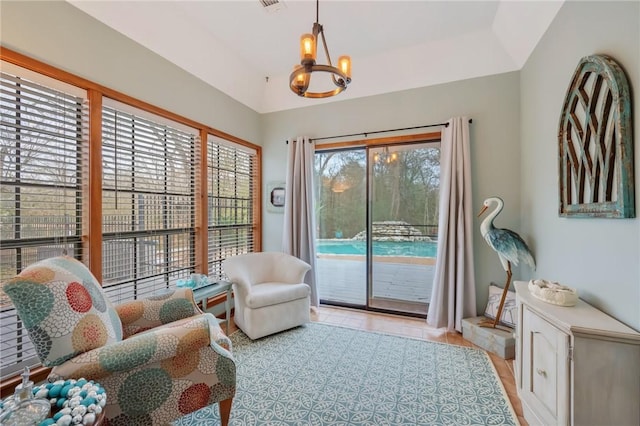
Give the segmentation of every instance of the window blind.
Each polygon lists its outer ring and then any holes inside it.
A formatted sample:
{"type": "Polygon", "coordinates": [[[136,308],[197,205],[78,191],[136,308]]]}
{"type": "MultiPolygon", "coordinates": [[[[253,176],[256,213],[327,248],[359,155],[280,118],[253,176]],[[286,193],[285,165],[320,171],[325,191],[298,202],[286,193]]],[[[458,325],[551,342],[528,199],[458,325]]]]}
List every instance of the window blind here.
{"type": "Polygon", "coordinates": [[[207,162],[208,226],[208,274],[217,279],[223,279],[222,263],[227,257],[254,251],[254,235],[256,228],[256,217],[254,209],[254,200],[257,182],[257,156],[255,151],[219,138],[209,135],[208,139],[207,162]]]}
{"type": "MultiPolygon", "coordinates": [[[[83,208],[82,201],[82,188],[85,183],[86,149],[88,133],[88,104],[86,92],[59,82],[52,88],[47,78],[39,79],[37,74],[3,63],[3,71],[0,76],[0,282],[4,283],[38,260],[64,254],[82,259],[81,245],[83,208]]],[[[40,364],[35,350],[15,310],[6,296],[0,292],[0,322],[1,326],[0,375],[4,378],[28,366],[40,364]]]]}
{"type": "Polygon", "coordinates": [[[147,297],[160,289],[168,288],[178,280],[189,276],[195,269],[195,186],[200,154],[198,131],[177,124],[173,125],[165,119],[158,117],[112,106],[105,102],[103,108],[102,147],[103,175],[103,287],[113,303],[147,297]]]}

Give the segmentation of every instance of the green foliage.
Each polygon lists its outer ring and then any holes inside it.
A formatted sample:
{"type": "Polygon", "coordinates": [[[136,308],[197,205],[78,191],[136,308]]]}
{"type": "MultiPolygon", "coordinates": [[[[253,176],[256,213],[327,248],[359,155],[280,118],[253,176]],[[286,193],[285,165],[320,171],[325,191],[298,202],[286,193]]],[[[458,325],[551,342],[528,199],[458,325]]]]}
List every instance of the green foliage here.
{"type": "MultiPolygon", "coordinates": [[[[440,147],[423,145],[415,146],[406,145],[401,147],[375,148],[371,150],[371,180],[372,184],[371,203],[373,221],[403,221],[416,226],[426,234],[424,225],[438,225],[438,204],[440,173],[440,147]]],[[[316,154],[315,162],[316,194],[316,205],[318,216],[319,238],[351,238],[366,228],[366,192],[367,174],[366,151],[362,148],[345,151],[321,152],[316,154]]]]}

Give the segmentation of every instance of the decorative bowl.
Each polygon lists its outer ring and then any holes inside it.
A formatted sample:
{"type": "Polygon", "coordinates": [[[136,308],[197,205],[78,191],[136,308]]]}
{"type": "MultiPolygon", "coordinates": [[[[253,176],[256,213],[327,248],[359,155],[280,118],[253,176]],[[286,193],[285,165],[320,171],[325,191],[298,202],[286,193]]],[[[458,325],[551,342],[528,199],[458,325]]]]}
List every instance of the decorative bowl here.
{"type": "Polygon", "coordinates": [[[568,307],[576,305],[579,298],[576,289],[565,286],[556,282],[540,279],[535,280],[530,280],[528,286],[529,292],[535,297],[547,303],[568,307]]]}

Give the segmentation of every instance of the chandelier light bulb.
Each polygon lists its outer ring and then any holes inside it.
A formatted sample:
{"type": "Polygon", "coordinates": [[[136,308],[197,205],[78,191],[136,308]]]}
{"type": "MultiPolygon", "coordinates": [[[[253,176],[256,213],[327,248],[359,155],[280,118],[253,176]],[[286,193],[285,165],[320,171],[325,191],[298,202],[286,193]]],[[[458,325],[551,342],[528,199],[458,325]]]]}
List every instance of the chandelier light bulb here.
{"type": "Polygon", "coordinates": [[[315,38],[313,34],[302,34],[300,42],[300,57],[302,62],[307,61],[315,61],[316,57],[316,42],[315,38]]]}
{"type": "MultiPolygon", "coordinates": [[[[296,74],[296,76],[294,82],[296,86],[297,87],[302,90],[308,85],[309,75],[308,73],[304,72],[299,72],[301,73],[296,74]]],[[[305,68],[304,67],[300,65],[295,65],[293,69],[294,73],[295,73],[300,70],[301,71],[305,68]]]]}
{"type": "Polygon", "coordinates": [[[346,76],[350,78],[351,76],[351,61],[350,56],[349,56],[344,55],[339,57],[338,62],[338,67],[346,76]]]}

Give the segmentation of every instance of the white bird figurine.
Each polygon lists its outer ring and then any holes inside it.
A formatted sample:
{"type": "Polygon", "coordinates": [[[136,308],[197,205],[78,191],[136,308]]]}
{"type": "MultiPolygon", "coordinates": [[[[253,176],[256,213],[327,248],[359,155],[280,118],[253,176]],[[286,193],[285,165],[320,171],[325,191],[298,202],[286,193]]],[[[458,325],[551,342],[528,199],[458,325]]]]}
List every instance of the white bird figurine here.
{"type": "Polygon", "coordinates": [[[534,257],[524,240],[514,231],[507,229],[496,228],[493,223],[494,220],[502,210],[504,206],[503,200],[498,197],[491,197],[484,200],[483,207],[477,216],[482,215],[490,206],[493,203],[497,204],[495,208],[481,224],[480,229],[482,235],[488,244],[498,255],[501,263],[507,275],[507,277],[496,317],[493,322],[487,321],[480,325],[495,328],[499,322],[501,316],[512,275],[511,264],[518,265],[521,260],[534,269],[536,267],[534,257]]]}

